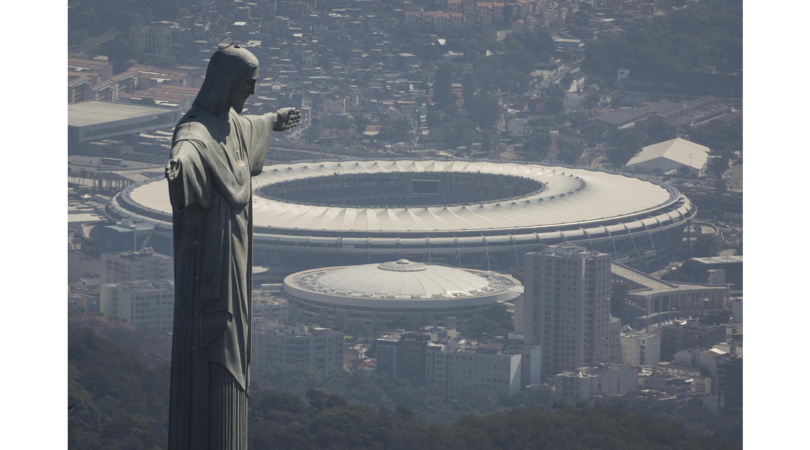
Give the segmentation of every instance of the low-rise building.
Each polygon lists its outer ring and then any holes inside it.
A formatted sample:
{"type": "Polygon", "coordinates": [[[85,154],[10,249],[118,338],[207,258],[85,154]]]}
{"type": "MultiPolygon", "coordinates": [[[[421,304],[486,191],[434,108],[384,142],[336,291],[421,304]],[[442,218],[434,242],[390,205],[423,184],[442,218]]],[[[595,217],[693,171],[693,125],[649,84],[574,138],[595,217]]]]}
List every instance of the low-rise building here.
{"type": "Polygon", "coordinates": [[[572,372],[563,372],[555,376],[555,392],[559,397],[585,400],[597,395],[608,396],[624,395],[638,390],[638,382],[640,370],[639,366],[632,366],[628,364],[604,363],[594,367],[585,367],[579,368],[572,372]]]}
{"type": "Polygon", "coordinates": [[[334,370],[341,370],[343,365],[343,333],[315,326],[273,324],[272,322],[258,321],[253,324],[251,369],[259,371],[267,370],[274,366],[303,364],[312,369],[323,373],[327,373],[334,370]]]}
{"type": "Polygon", "coordinates": [[[455,398],[467,389],[492,395],[499,393],[513,394],[527,385],[540,383],[540,346],[528,345],[514,339],[501,339],[489,344],[481,345],[453,339],[443,339],[438,342],[431,342],[431,334],[410,332],[385,336],[375,341],[376,370],[411,380],[415,386],[425,386],[438,389],[448,398],[455,398]]]}
{"type": "Polygon", "coordinates": [[[676,353],[680,351],[695,348],[709,348],[713,345],[719,343],[726,342],[726,330],[724,326],[720,325],[712,326],[702,325],[693,320],[685,324],[677,323],[661,327],[661,360],[672,360],[676,353]]]}
{"type": "Polygon", "coordinates": [[[651,372],[642,372],[639,377],[639,387],[643,389],[654,390],[661,392],[665,392],[673,397],[676,405],[681,406],[688,404],[691,394],[691,382],[689,377],[672,375],[665,373],[655,371],[651,372]]]}
{"type": "Polygon", "coordinates": [[[687,377],[692,380],[692,397],[698,397],[712,395],[712,388],[713,384],[710,376],[704,374],[703,370],[699,368],[676,365],[668,362],[662,362],[655,365],[654,370],[660,372],[672,375],[687,377]]]}

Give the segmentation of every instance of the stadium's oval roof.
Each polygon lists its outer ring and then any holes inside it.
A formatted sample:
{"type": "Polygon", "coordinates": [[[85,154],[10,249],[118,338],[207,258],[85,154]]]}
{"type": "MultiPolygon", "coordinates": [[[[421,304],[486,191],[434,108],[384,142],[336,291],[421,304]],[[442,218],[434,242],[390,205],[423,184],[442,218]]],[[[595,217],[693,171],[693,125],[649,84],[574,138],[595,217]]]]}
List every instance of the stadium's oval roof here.
{"type": "Polygon", "coordinates": [[[330,267],[301,272],[288,276],[284,281],[285,292],[299,298],[347,306],[422,308],[481,305],[515,298],[521,293],[518,281],[500,274],[433,264],[425,264],[402,259],[392,262],[342,267],[330,267]]]}
{"type": "MultiPolygon", "coordinates": [[[[616,220],[657,210],[678,200],[680,194],[672,187],[620,174],[595,170],[516,163],[426,160],[372,160],[368,161],[339,161],[307,162],[266,166],[261,174],[253,178],[254,189],[280,182],[338,174],[378,174],[402,172],[458,172],[516,176],[529,178],[544,184],[543,190],[516,200],[505,200],[453,206],[413,207],[358,207],[306,205],[254,196],[254,228],[347,232],[388,233],[416,233],[432,231],[514,229],[616,220]]],[[[171,215],[171,209],[165,180],[156,180],[136,187],[129,192],[129,199],[140,206],[160,215],[171,215]]]]}

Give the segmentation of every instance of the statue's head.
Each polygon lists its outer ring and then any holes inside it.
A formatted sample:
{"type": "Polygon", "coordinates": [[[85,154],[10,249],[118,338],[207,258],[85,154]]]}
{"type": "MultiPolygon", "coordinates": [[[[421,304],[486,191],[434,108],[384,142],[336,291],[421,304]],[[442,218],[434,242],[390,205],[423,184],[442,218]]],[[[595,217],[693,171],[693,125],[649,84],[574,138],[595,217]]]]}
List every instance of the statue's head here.
{"type": "Polygon", "coordinates": [[[245,49],[233,44],[220,44],[219,48],[211,57],[203,84],[192,106],[200,107],[212,113],[226,115],[231,107],[237,112],[241,112],[248,97],[255,92],[255,87],[258,77],[258,61],[254,55],[245,49]]]}

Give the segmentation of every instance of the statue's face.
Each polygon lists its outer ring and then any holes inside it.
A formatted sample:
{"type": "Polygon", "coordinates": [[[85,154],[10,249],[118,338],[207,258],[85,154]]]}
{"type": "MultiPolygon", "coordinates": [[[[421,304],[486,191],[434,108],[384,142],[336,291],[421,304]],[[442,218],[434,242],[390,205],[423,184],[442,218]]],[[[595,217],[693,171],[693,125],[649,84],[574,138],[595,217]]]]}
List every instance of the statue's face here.
{"type": "Polygon", "coordinates": [[[250,95],[254,94],[258,75],[258,71],[253,71],[236,81],[229,95],[229,100],[232,107],[237,113],[241,113],[243,111],[245,102],[250,95]]]}

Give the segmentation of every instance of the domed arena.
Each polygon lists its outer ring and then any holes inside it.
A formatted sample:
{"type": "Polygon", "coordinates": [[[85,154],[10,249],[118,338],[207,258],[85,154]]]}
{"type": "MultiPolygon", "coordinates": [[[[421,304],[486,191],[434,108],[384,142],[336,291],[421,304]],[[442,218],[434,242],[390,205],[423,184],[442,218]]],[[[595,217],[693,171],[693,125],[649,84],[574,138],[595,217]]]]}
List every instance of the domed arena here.
{"type": "MultiPolygon", "coordinates": [[[[254,264],[270,267],[279,279],[298,271],[321,267],[379,263],[401,259],[485,270],[502,270],[522,265],[523,253],[570,241],[589,249],[605,252],[621,262],[642,253],[652,268],[668,262],[685,226],[697,211],[691,201],[671,186],[661,182],[608,171],[507,162],[451,160],[382,160],[302,162],[267,166],[254,180],[254,264]]],[[[105,212],[114,220],[124,219],[153,228],[152,246],[170,251],[173,219],[165,179],[157,178],[128,187],[109,202],[105,212]]]]}
{"type": "Polygon", "coordinates": [[[510,277],[491,272],[414,262],[403,259],[393,262],[343,267],[332,267],[303,271],[286,277],[283,284],[284,293],[298,305],[300,312],[307,316],[326,315],[339,315],[362,320],[368,325],[375,319],[384,321],[400,317],[404,314],[429,314],[434,323],[445,325],[447,316],[459,319],[469,318],[491,303],[515,300],[522,292],[522,288],[518,282],[510,277]]]}

